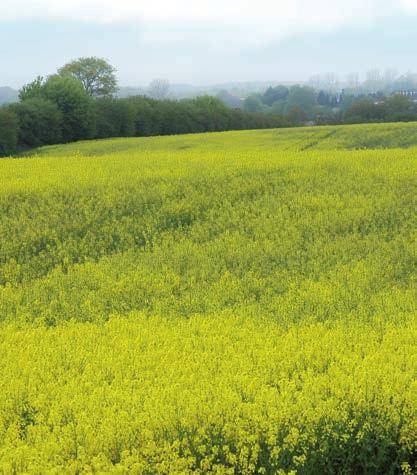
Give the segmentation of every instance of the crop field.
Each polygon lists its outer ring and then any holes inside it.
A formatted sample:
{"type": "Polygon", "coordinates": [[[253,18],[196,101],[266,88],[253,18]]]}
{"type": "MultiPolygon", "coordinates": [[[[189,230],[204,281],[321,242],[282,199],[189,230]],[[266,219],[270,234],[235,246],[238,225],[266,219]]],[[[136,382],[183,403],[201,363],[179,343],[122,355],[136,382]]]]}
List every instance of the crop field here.
{"type": "Polygon", "coordinates": [[[412,474],[417,472],[417,123],[233,132],[183,136],[103,140],[42,148],[27,156],[0,160],[0,474],[314,474],[412,474]]]}

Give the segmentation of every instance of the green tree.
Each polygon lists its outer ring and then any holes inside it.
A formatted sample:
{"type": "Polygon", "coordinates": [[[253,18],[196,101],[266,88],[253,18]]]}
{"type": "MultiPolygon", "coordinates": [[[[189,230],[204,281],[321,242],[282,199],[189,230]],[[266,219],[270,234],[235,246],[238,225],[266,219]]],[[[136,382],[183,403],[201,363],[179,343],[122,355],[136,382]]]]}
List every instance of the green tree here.
{"type": "Polygon", "coordinates": [[[288,98],[286,102],[286,108],[287,114],[294,110],[299,110],[303,112],[307,119],[314,117],[314,110],[317,104],[317,99],[315,90],[313,88],[306,86],[295,85],[290,88],[288,98]]]}
{"type": "Polygon", "coordinates": [[[26,147],[38,147],[43,145],[59,143],[62,139],[62,114],[57,105],[48,100],[39,97],[26,100],[12,105],[8,107],[17,115],[19,123],[19,145],[26,147]]]}
{"type": "Polygon", "coordinates": [[[375,103],[373,99],[366,97],[367,98],[360,99],[354,102],[347,110],[345,114],[345,121],[348,123],[379,122],[382,122],[385,114],[383,108],[379,107],[375,103]]]}
{"type": "Polygon", "coordinates": [[[95,102],[96,120],[96,138],[117,137],[129,137],[135,135],[135,128],[136,110],[133,102],[128,99],[117,99],[109,97],[104,97],[96,100],[95,102]]]}
{"type": "Polygon", "coordinates": [[[262,102],[262,100],[259,94],[252,94],[245,99],[243,105],[243,109],[248,112],[262,112],[264,108],[264,106],[262,102]]]}
{"type": "Polygon", "coordinates": [[[289,89],[285,86],[280,85],[273,88],[274,87],[269,87],[264,94],[262,98],[262,101],[265,105],[270,106],[279,101],[279,102],[284,101],[288,98],[289,93],[289,89]]]}
{"type": "Polygon", "coordinates": [[[45,97],[56,104],[61,111],[63,116],[63,125],[62,129],[63,135],[63,140],[66,142],[90,138],[94,137],[95,131],[95,121],[94,106],[91,99],[78,81],[70,77],[51,76],[45,84],[45,97]]]}
{"type": "Polygon", "coordinates": [[[38,77],[35,81],[24,87],[20,93],[21,100],[24,102],[30,99],[40,98],[48,100],[55,103],[62,115],[62,141],[69,142],[93,137],[95,132],[95,122],[94,105],[92,100],[78,80],[68,76],[53,75],[46,80],[38,77]]]}
{"type": "Polygon", "coordinates": [[[287,117],[291,125],[300,125],[308,119],[308,118],[306,114],[300,107],[296,106],[293,106],[288,112],[287,117]]]}
{"type": "Polygon", "coordinates": [[[42,97],[46,80],[42,76],[38,76],[35,80],[28,84],[23,86],[19,93],[19,97],[20,101],[25,101],[29,99],[37,98],[42,97]]]}
{"type": "Polygon", "coordinates": [[[317,97],[317,101],[319,105],[324,106],[330,106],[331,104],[331,99],[329,93],[326,92],[322,90],[320,90],[317,97]]]}
{"type": "Polygon", "coordinates": [[[386,112],[385,120],[390,121],[405,121],[416,120],[416,109],[415,105],[408,97],[400,95],[395,95],[390,97],[385,100],[385,114],[386,112]]]}
{"type": "Polygon", "coordinates": [[[81,82],[86,92],[91,96],[99,97],[100,96],[107,96],[111,95],[117,91],[117,79],[115,75],[116,69],[104,59],[95,57],[84,57],[73,61],[65,65],[58,70],[59,75],[66,77],[69,76],[74,78],[81,82]]]}
{"type": "Polygon", "coordinates": [[[203,127],[203,131],[219,131],[226,130],[228,126],[228,111],[226,107],[219,99],[209,96],[202,96],[191,100],[197,115],[197,122],[203,127]]]}
{"type": "Polygon", "coordinates": [[[11,110],[7,108],[0,108],[0,155],[5,155],[11,153],[16,148],[18,139],[18,129],[19,131],[18,120],[16,114],[11,110]]]}
{"type": "Polygon", "coordinates": [[[158,102],[148,97],[142,96],[136,96],[128,99],[130,104],[133,104],[135,111],[135,136],[151,136],[160,134],[160,122],[158,119],[157,108],[158,102]]]}

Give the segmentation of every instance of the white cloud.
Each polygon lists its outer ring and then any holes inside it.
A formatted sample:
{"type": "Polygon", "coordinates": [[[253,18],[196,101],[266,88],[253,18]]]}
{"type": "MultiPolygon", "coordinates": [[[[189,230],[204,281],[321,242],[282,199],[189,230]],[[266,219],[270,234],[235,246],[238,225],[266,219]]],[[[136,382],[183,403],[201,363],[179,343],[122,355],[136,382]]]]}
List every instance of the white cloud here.
{"type": "MultiPolygon", "coordinates": [[[[218,29],[231,33],[227,36],[232,42],[234,34],[238,34],[240,42],[244,36],[250,42],[260,42],[267,40],[281,38],[299,33],[332,31],[347,26],[355,26],[371,23],[387,0],[220,0],[0,0],[0,19],[6,20],[26,18],[59,19],[105,23],[128,21],[140,21],[144,32],[152,37],[160,24],[169,28],[175,25],[182,25],[186,34],[192,31],[194,36],[198,33],[198,25],[203,25],[207,34],[207,27],[212,27],[214,32],[218,29]]],[[[399,0],[397,6],[407,9],[417,9],[417,0],[399,0]]]]}
{"type": "Polygon", "coordinates": [[[368,15],[372,12],[372,7],[375,0],[352,0],[340,2],[333,0],[322,0],[316,1],[302,0],[145,0],[9,0],[1,0],[0,5],[0,19],[13,19],[25,17],[47,17],[108,22],[137,19],[145,20],[182,21],[202,21],[207,22],[214,21],[228,24],[248,23],[265,24],[269,27],[275,24],[279,28],[290,29],[305,26],[323,24],[330,22],[339,24],[368,15]]]}
{"type": "Polygon", "coordinates": [[[417,0],[400,0],[400,3],[403,8],[408,11],[412,13],[417,13],[417,0]]]}

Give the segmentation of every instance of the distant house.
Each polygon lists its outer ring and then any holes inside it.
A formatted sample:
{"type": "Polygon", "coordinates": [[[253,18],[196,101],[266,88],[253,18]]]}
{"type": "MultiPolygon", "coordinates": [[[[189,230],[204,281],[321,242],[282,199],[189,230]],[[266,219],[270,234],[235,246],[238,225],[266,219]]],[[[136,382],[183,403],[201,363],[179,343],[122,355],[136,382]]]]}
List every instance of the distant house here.
{"type": "Polygon", "coordinates": [[[393,95],[399,95],[412,96],[416,96],[417,98],[417,90],[398,90],[393,92],[393,95]]]}
{"type": "Polygon", "coordinates": [[[392,95],[398,95],[405,96],[413,100],[413,102],[417,102],[417,90],[397,90],[392,93],[392,95]]]}

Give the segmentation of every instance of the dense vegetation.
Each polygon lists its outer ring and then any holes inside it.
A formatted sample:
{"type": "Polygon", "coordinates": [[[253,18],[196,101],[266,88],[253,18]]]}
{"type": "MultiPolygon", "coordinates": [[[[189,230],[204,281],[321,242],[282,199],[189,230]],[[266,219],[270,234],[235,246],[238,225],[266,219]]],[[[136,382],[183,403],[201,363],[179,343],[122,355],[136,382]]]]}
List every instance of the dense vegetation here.
{"type": "Polygon", "coordinates": [[[357,91],[327,92],[307,86],[296,85],[291,87],[282,86],[270,87],[262,94],[250,94],[243,103],[243,110],[270,115],[281,115],[290,123],[299,125],[309,121],[319,124],[339,124],[385,122],[417,121],[417,92],[409,96],[397,93],[376,92],[378,93],[361,94],[357,91]]]}
{"type": "Polygon", "coordinates": [[[324,473],[411,474],[417,467],[417,293],[416,270],[417,124],[373,126],[328,127],[95,141],[43,148],[36,157],[0,160],[0,321],[0,473],[224,473],[313,474],[324,473]]]}
{"type": "Polygon", "coordinates": [[[206,96],[180,100],[168,99],[169,83],[163,80],[155,80],[149,85],[148,96],[115,97],[118,91],[116,69],[102,58],[89,57],[76,59],[58,69],[57,73],[46,78],[39,77],[22,88],[19,94],[20,101],[0,108],[0,156],[6,156],[40,146],[90,139],[120,137],[139,137],[235,130],[262,129],[317,124],[330,124],[417,121],[417,96],[387,95],[383,91],[366,95],[350,90],[335,93],[300,85],[268,87],[263,93],[251,94],[243,101],[226,91],[221,91],[216,97],[206,96]]]}
{"type": "Polygon", "coordinates": [[[108,96],[91,96],[82,81],[67,74],[51,76],[47,79],[39,78],[24,87],[20,93],[20,102],[0,108],[0,156],[44,145],[73,142],[78,140],[100,138],[167,135],[232,130],[268,128],[287,125],[291,122],[279,116],[268,116],[228,108],[218,99],[206,96],[193,99],[177,101],[168,99],[160,100],[140,96],[121,99],[108,96]]]}

